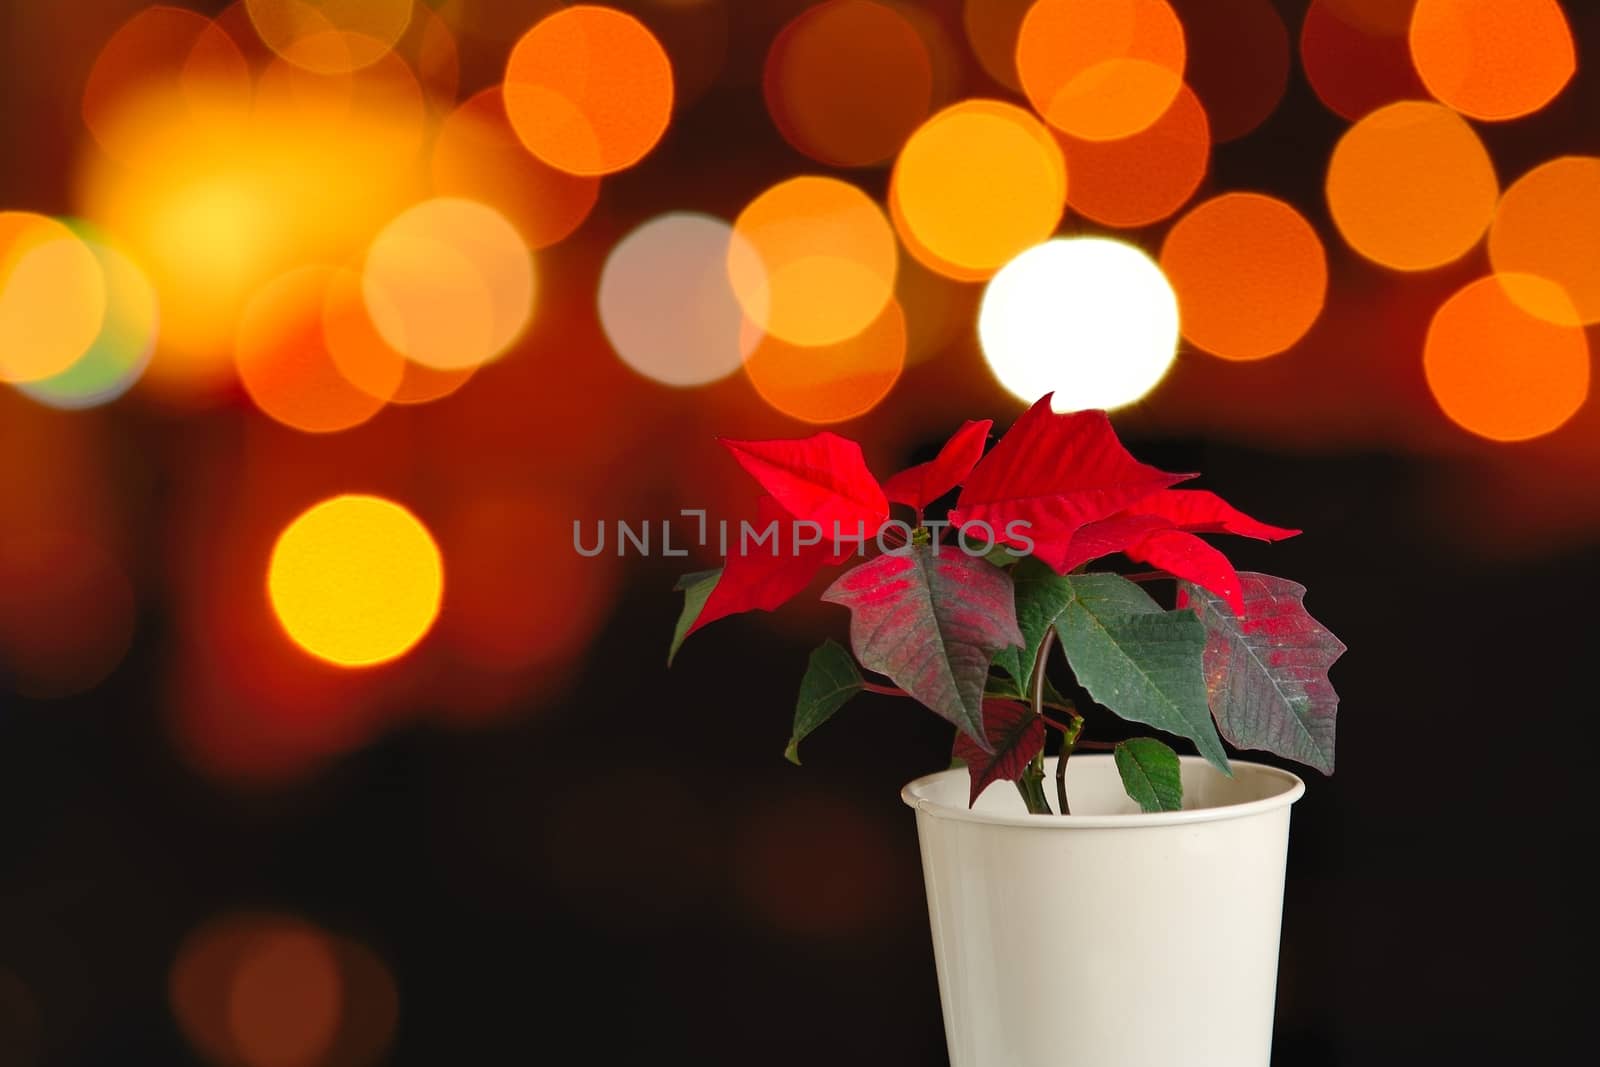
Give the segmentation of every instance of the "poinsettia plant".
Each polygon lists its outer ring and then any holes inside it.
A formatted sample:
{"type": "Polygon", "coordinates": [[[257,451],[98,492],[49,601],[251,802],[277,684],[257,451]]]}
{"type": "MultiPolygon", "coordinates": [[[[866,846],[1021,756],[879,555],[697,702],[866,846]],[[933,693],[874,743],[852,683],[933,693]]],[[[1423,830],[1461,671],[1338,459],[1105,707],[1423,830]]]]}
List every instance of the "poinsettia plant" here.
{"type": "Polygon", "coordinates": [[[802,680],[787,757],[798,764],[798,744],[855,696],[867,692],[912,698],[957,726],[953,754],[970,772],[972,802],[994,781],[1012,780],[1032,813],[1051,814],[1043,763],[1049,732],[1059,735],[1055,798],[1059,813],[1070,813],[1063,773],[1074,750],[1110,748],[1128,795],[1146,812],[1182,808],[1179,756],[1164,740],[1147,736],[1111,743],[1084,737],[1084,698],[1120,717],[1186,741],[1221,773],[1231,774],[1224,739],[1239,748],[1265,750],[1332,773],[1337,700],[1327,672],[1345,646],[1305,611],[1301,585],[1264,574],[1237,571],[1201,534],[1232,534],[1274,542],[1300,532],[1252,519],[1207,490],[1173,488],[1194,475],[1168,473],[1138,461],[1123,447],[1104,412],[1054,413],[1046,395],[985,453],[991,421],[966,422],[932,461],[909,468],[880,486],[855,443],[826,431],[801,440],[721,442],[765,491],[756,518],[729,547],[723,569],[684,576],[685,604],[669,651],[669,664],[687,636],[718,619],[749,610],[774,610],[805,588],[822,569],[867,556],[840,574],[821,598],[850,609],[850,652],[831,639],[813,652],[802,680]],[[1046,671],[1057,645],[1071,668],[1078,702],[1063,696],[1046,671]],[[1091,565],[1117,555],[1146,568],[1133,574],[1091,565]],[[929,519],[929,508],[959,488],[946,520],[929,519]],[[1146,590],[1175,582],[1170,609],[1146,590]],[[911,520],[892,517],[891,504],[907,507],[911,520]]]}

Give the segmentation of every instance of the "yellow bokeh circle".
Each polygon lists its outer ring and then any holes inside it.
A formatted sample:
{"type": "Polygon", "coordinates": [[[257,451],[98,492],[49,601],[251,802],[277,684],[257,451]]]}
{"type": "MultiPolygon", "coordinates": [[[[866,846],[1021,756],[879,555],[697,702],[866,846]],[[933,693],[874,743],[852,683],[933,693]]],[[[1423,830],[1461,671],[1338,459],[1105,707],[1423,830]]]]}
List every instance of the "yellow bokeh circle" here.
{"type": "Polygon", "coordinates": [[[342,495],[319,503],[301,514],[282,532],[272,551],[266,587],[275,615],[290,638],[306,652],[342,667],[360,667],[383,663],[405,654],[429,632],[439,614],[444,583],[442,556],[430,532],[409,510],[391,501],[368,495],[342,495]]]}

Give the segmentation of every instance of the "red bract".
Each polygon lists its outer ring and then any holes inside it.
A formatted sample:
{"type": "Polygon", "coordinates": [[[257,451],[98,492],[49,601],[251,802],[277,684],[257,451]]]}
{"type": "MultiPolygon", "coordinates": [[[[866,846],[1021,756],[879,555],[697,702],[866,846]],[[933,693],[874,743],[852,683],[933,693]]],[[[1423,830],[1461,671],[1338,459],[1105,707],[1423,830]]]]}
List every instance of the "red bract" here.
{"type": "Polygon", "coordinates": [[[722,441],[734,457],[771,494],[762,501],[757,527],[778,524],[776,554],[768,540],[745,552],[736,533],[724,571],[688,633],[724,616],[751,610],[773,610],[803,589],[824,565],[840,563],[846,553],[832,551],[836,535],[845,540],[873,538],[887,521],[889,499],[921,510],[965,482],[950,519],[955,526],[980,526],[991,539],[1025,548],[1031,540],[1035,556],[1062,575],[1093,560],[1119,552],[1208,589],[1237,610],[1241,605],[1240,580],[1224,554],[1194,535],[1223,532],[1274,541],[1299,532],[1256,521],[1207,490],[1172,490],[1170,486],[1191,476],[1167,473],[1137,461],[1124,449],[1103,411],[1054,414],[1047,395],[1022,415],[986,457],[982,449],[993,422],[973,419],[955,433],[934,460],[901,471],[882,488],[867,468],[858,444],[826,431],[800,440],[722,441]],[[820,536],[820,545],[800,544],[807,536],[820,536]]]}
{"type": "Polygon", "coordinates": [[[1210,491],[1167,489],[1142,499],[1116,515],[1078,528],[1068,542],[1040,541],[1034,553],[1062,574],[1109,554],[1121,552],[1136,562],[1145,562],[1212,591],[1239,611],[1242,607],[1239,578],[1222,552],[1198,538],[1197,533],[1227,533],[1273,541],[1295,536],[1300,531],[1268,525],[1241,512],[1210,491]]]}
{"type": "Polygon", "coordinates": [[[758,504],[754,535],[746,539],[743,528],[730,528],[728,551],[723,572],[685,637],[719,618],[752,610],[774,611],[804,589],[825,563],[838,561],[831,557],[832,543],[825,538],[818,544],[802,544],[793,517],[783,510],[771,496],[763,496],[758,504]]]}
{"type": "Polygon", "coordinates": [[[1276,541],[1297,535],[1300,530],[1277,527],[1257,520],[1232,507],[1214,493],[1206,490],[1169,490],[1148,497],[1127,509],[1129,513],[1150,515],[1168,520],[1174,527],[1194,533],[1228,533],[1269,541],[1276,541]]]}
{"type": "Polygon", "coordinates": [[[1052,413],[1048,394],[1026,411],[971,473],[949,518],[955,526],[982,525],[1000,542],[1026,548],[1028,542],[1066,545],[1081,526],[1110,516],[1151,495],[1191,476],[1167,473],[1136,461],[1122,446],[1103,411],[1087,411],[1065,414],[1052,413]]]}
{"type": "Polygon", "coordinates": [[[1218,595],[1237,611],[1244,610],[1239,579],[1232,565],[1220,551],[1195,535],[1177,530],[1162,530],[1149,535],[1123,551],[1134,561],[1148,563],[1181,579],[1190,581],[1218,595]]]}
{"type": "Polygon", "coordinates": [[[873,537],[888,518],[889,508],[883,489],[866,467],[859,444],[829,432],[823,432],[801,440],[741,441],[722,439],[722,444],[793,519],[820,524],[825,537],[873,537]]]}
{"type": "Polygon", "coordinates": [[[949,440],[934,460],[913,466],[893,476],[883,487],[889,501],[907,505],[920,511],[963,483],[983,456],[985,440],[993,424],[991,420],[967,421],[949,440]]]}

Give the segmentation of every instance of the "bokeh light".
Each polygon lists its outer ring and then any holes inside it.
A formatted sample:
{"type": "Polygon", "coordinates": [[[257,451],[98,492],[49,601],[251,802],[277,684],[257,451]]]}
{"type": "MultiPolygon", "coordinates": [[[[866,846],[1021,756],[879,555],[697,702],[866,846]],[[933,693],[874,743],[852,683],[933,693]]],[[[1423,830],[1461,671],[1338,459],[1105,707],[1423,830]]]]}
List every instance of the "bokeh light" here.
{"type": "Polygon", "coordinates": [[[320,73],[349,72],[378,61],[396,45],[411,23],[415,0],[244,0],[245,7],[261,40],[274,51],[295,64],[320,73]]]}
{"type": "Polygon", "coordinates": [[[1289,33],[1271,0],[1170,0],[1183,25],[1187,48],[1186,80],[1204,106],[1213,141],[1220,143],[1236,140],[1257,128],[1274,110],[1285,93],[1290,69],[1289,33]]]}
{"type": "Polygon", "coordinates": [[[1478,136],[1458,114],[1438,104],[1408,100],[1378,109],[1352,126],[1340,139],[1329,163],[1326,188],[1330,211],[1341,233],[1355,250],[1377,263],[1400,270],[1427,270],[1458,259],[1476,244],[1490,222],[1499,191],[1492,161],[1478,136]]]}
{"type": "Polygon", "coordinates": [[[296,129],[307,145],[328,152],[365,152],[392,166],[411,163],[417,156],[427,135],[428,103],[414,70],[397,54],[388,51],[356,71],[326,73],[303,69],[280,57],[266,64],[257,81],[254,105],[257,117],[282,121],[296,129]]]}
{"type": "Polygon", "coordinates": [[[1023,88],[1034,109],[1055,128],[1087,140],[1109,140],[1129,136],[1149,126],[1170,106],[1182,83],[1187,56],[1183,26],[1166,0],[1038,0],[1026,13],[1017,42],[1016,61],[1023,88]]]}
{"type": "Polygon", "coordinates": [[[757,392],[776,411],[808,423],[827,424],[850,420],[871,411],[893,388],[905,366],[907,350],[907,320],[898,301],[892,300],[876,320],[855,336],[829,346],[795,346],[772,336],[762,337],[747,329],[752,349],[743,368],[757,392]]]}
{"type": "Polygon", "coordinates": [[[1312,0],[1301,27],[1300,53],[1307,80],[1322,103],[1341,117],[1354,121],[1381,106],[1403,100],[1424,98],[1427,93],[1417,74],[1406,42],[1404,17],[1392,31],[1381,19],[1381,11],[1402,10],[1407,0],[1376,0],[1370,7],[1374,17],[1360,18],[1364,10],[1351,9],[1348,0],[1312,0]]]}
{"type": "Polygon", "coordinates": [[[1433,97],[1463,113],[1482,120],[1509,120],[1538,111],[1560,92],[1576,71],[1576,51],[1568,25],[1558,0],[1417,0],[1409,27],[1409,48],[1421,79],[1433,97]]]}
{"type": "Polygon", "coordinates": [[[344,494],[311,507],[286,527],[272,550],[266,585],[275,614],[290,638],[308,653],[340,666],[357,667],[387,662],[405,653],[426,635],[439,613],[444,581],[441,553],[426,527],[404,507],[379,497],[344,494]]]}
{"type": "Polygon", "coordinates": [[[1417,0],[1318,0],[1347,24],[1370,34],[1403,39],[1406,35],[1417,0]]]}
{"type": "Polygon", "coordinates": [[[27,529],[0,530],[0,672],[10,690],[37,698],[61,698],[84,692],[101,683],[122,661],[132,641],[136,619],[134,591],[126,572],[92,533],[35,518],[27,529]]]}
{"type": "MultiPolygon", "coordinates": [[[[338,399],[329,398],[329,406],[339,403],[358,422],[360,405],[343,397],[349,386],[380,403],[396,401],[409,378],[420,369],[382,339],[367,310],[361,272],[350,268],[323,268],[314,266],[300,269],[302,292],[308,303],[295,308],[294,282],[274,282],[289,299],[286,311],[308,316],[316,312],[308,300],[320,286],[322,293],[320,324],[306,319],[297,326],[268,322],[253,330],[241,327],[241,336],[270,335],[273,331],[301,328],[310,351],[299,357],[305,362],[303,384],[314,385],[320,378],[338,399]],[[329,367],[324,365],[324,353],[337,382],[328,378],[329,367]]],[[[296,278],[295,271],[283,277],[296,278]]],[[[260,293],[256,303],[264,303],[260,293]]]]}
{"type": "Polygon", "coordinates": [[[103,268],[91,248],[63,223],[34,213],[0,211],[0,382],[29,382],[58,375],[84,356],[102,331],[107,311],[107,284],[103,268]]]}
{"type": "Polygon", "coordinates": [[[1315,230],[1301,214],[1284,201],[1256,193],[1228,193],[1198,205],[1172,226],[1162,247],[1160,263],[1177,296],[1182,335],[1198,347],[1226,359],[1251,360],[1278,354],[1297,342],[1312,326],[1324,305],[1328,278],[1325,253],[1315,230]]]}
{"type": "MultiPolygon", "coordinates": [[[[257,406],[268,416],[292,428],[313,433],[335,432],[357,426],[374,416],[397,389],[404,371],[404,360],[387,347],[359,346],[348,341],[338,347],[355,373],[345,376],[327,337],[324,318],[337,268],[306,266],[287,273],[260,289],[241,314],[235,355],[240,382],[257,406]]],[[[348,299],[333,307],[349,309],[348,299]]]]}
{"type": "Polygon", "coordinates": [[[235,913],[210,920],[189,933],[179,947],[168,976],[168,997],[172,1011],[188,1043],[210,1063],[235,1067],[370,1067],[388,1049],[398,1019],[398,1003],[393,979],[384,963],[366,947],[290,915],[235,913]]]}
{"type": "Polygon", "coordinates": [[[233,1048],[242,1061],[260,1067],[283,1067],[319,1064],[331,1046],[343,1010],[342,987],[336,957],[327,937],[317,930],[289,928],[264,931],[243,949],[230,980],[226,1017],[233,1048]]]}
{"type": "Polygon", "coordinates": [[[599,193],[599,178],[569,174],[543,163],[524,148],[509,124],[500,87],[491,87],[477,93],[454,110],[441,124],[432,147],[431,170],[434,192],[440,196],[470,199],[493,205],[515,225],[529,248],[537,249],[557,243],[575,231],[591,213],[599,193]]]}
{"type": "Polygon", "coordinates": [[[742,240],[725,221],[706,215],[682,212],[665,214],[636,228],[612,249],[601,276],[598,299],[601,324],[613,349],[629,367],[651,380],[673,386],[699,386],[724,378],[738,369],[752,346],[742,329],[744,318],[727,272],[731,243],[742,240]]]}
{"type": "Polygon", "coordinates": [[[437,115],[447,112],[456,104],[461,84],[461,57],[455,36],[445,18],[426,3],[414,4],[411,21],[405,33],[396,44],[395,51],[413,69],[429,103],[430,113],[437,115]]]}
{"type": "Polygon", "coordinates": [[[894,8],[868,0],[829,0],[803,10],[774,40],[765,63],[763,86],[768,110],[784,138],[798,150],[825,164],[848,167],[875,164],[889,159],[932,108],[934,84],[929,52],[915,28],[894,8]]]}
{"type": "Polygon", "coordinates": [[[895,226],[910,253],[931,270],[961,280],[984,280],[1021,251],[1047,239],[1060,221],[1068,190],[1068,174],[1060,146],[1049,130],[1024,109],[995,100],[967,100],[940,111],[919,128],[904,146],[893,170],[889,198],[895,226]]]}
{"type": "Polygon", "coordinates": [[[1016,65],[1016,46],[1022,22],[1034,0],[963,0],[962,11],[963,26],[972,52],[985,72],[1000,85],[1018,92],[1023,89],[1016,65]]]}
{"type": "Polygon", "coordinates": [[[395,467],[410,461],[392,422],[357,435],[318,436],[285,433],[266,419],[247,419],[243,426],[243,448],[204,449],[190,460],[184,485],[175,488],[175,521],[164,530],[163,549],[175,583],[171,645],[175,658],[162,683],[161,702],[176,749],[186,763],[206,778],[238,787],[261,788],[302,779],[337,757],[368,743],[387,724],[381,686],[400,683],[404,670],[354,671],[307,653],[288,636],[274,609],[265,578],[286,517],[300,513],[306,501],[323,499],[353,484],[393,486],[395,467]],[[248,507],[218,507],[223,498],[250,502],[248,507]]]}
{"type": "MultiPolygon", "coordinates": [[[[728,0],[613,0],[607,6],[618,8],[640,19],[661,44],[671,63],[673,79],[673,109],[678,113],[700,101],[727,74],[730,36],[743,30],[744,24],[735,20],[728,0]]],[[[741,43],[736,53],[741,81],[747,88],[753,65],[759,61],[760,52],[777,27],[763,22],[764,33],[761,42],[741,43]]],[[[550,0],[540,0],[541,6],[550,0]]]]}
{"type": "Polygon", "coordinates": [[[234,344],[240,312],[260,287],[289,270],[310,263],[342,264],[361,254],[375,232],[423,193],[416,160],[423,140],[426,106],[415,76],[393,53],[353,73],[321,75],[271,56],[262,70],[250,122],[205,127],[189,121],[163,126],[138,111],[119,111],[119,138],[142,151],[134,166],[119,166],[90,153],[80,179],[83,215],[116,237],[118,247],[138,263],[156,289],[162,312],[160,343],[140,384],[144,393],[184,406],[215,404],[235,395],[234,344]]]}
{"type": "Polygon", "coordinates": [[[407,362],[401,382],[395,393],[390,399],[392,404],[410,406],[431,403],[449,397],[461,389],[474,375],[478,368],[474,366],[452,370],[440,370],[415,363],[407,362]]]}
{"type": "MultiPolygon", "coordinates": [[[[1499,202],[1490,228],[1488,246],[1491,261],[1496,271],[1536,275],[1558,284],[1571,300],[1552,304],[1534,302],[1525,309],[1566,325],[1600,322],[1600,199],[1600,157],[1564,156],[1537,166],[1509,186],[1499,202]],[[1575,313],[1576,319],[1559,318],[1567,309],[1575,313]]],[[[1536,296],[1538,290],[1524,287],[1511,289],[1512,296],[1536,296]]]]}
{"type": "Polygon", "coordinates": [[[78,410],[108,403],[125,393],[136,382],[147,365],[157,339],[159,316],[155,291],[141,269],[130,258],[98,237],[84,236],[84,243],[96,259],[103,273],[106,295],[105,317],[99,333],[85,353],[65,369],[52,376],[16,384],[19,391],[41,403],[65,410],[78,410]]]}
{"type": "Polygon", "coordinates": [[[380,335],[392,347],[422,365],[446,371],[482,364],[506,351],[524,331],[532,313],[535,283],[532,259],[516,228],[494,209],[474,201],[443,196],[417,204],[389,223],[371,243],[364,265],[363,287],[367,308],[380,335]]]}
{"type": "Polygon", "coordinates": [[[1088,218],[1115,227],[1139,227],[1161,220],[1176,212],[1193,194],[1205,176],[1211,145],[1206,113],[1195,93],[1184,85],[1170,108],[1146,130],[1117,141],[1089,141],[1061,136],[1068,177],[1068,207],[1088,218]]]}
{"type": "Polygon", "coordinates": [[[1120,407],[1139,400],[1159,383],[1174,359],[1179,332],[1177,299],[1159,267],[1140,250],[1126,243],[1104,238],[1057,238],[1024,252],[996,274],[985,290],[978,326],[983,353],[996,379],[1017,398],[1029,403],[1052,391],[1056,411],[1120,407]]]}
{"type": "MultiPolygon", "coordinates": [[[[535,674],[547,685],[581,653],[610,614],[620,567],[614,553],[584,561],[584,567],[550,567],[542,554],[529,551],[529,544],[571,543],[573,520],[584,511],[579,501],[559,492],[533,490],[524,485],[479,484],[459,502],[439,528],[440,543],[451,560],[450,592],[440,617],[438,639],[448,648],[450,657],[481,675],[508,676],[535,674]]],[[[466,717],[474,711],[463,702],[446,710],[454,717],[466,717]]],[[[526,708],[526,701],[513,701],[512,708],[526,708]]]]}
{"type": "Polygon", "coordinates": [[[735,220],[734,229],[740,240],[729,243],[728,269],[733,289],[745,317],[762,331],[794,344],[821,345],[837,343],[860,332],[876,319],[893,295],[898,256],[893,231],[882,210],[855,185],[825,176],[803,176],[777,183],[750,202],[735,220]]]}
{"type": "Polygon", "coordinates": [[[195,12],[171,6],[152,6],[137,13],[113,34],[101,48],[84,83],[80,109],[86,127],[104,152],[118,161],[134,164],[151,153],[153,139],[159,143],[164,133],[192,127],[215,132],[219,137],[249,121],[253,90],[247,61],[232,37],[215,22],[195,12]]]}
{"type": "Polygon", "coordinates": [[[637,18],[611,8],[582,4],[559,11],[539,21],[517,43],[510,55],[504,76],[504,102],[511,125],[527,149],[552,167],[578,175],[599,175],[622,170],[638,162],[661,139],[671,117],[674,96],[671,64],[660,43],[637,18]]]}
{"type": "MultiPolygon", "coordinates": [[[[1549,307],[1567,299],[1558,285],[1533,275],[1499,274],[1478,279],[1459,290],[1441,306],[1429,325],[1424,352],[1424,368],[1429,388],[1443,412],[1466,431],[1494,441],[1524,441],[1553,432],[1574,415],[1587,399],[1591,378],[1589,349],[1584,329],[1530,314],[1526,305],[1549,307]]],[[[1569,320],[1577,314],[1569,308],[1566,315],[1569,320]]]]}

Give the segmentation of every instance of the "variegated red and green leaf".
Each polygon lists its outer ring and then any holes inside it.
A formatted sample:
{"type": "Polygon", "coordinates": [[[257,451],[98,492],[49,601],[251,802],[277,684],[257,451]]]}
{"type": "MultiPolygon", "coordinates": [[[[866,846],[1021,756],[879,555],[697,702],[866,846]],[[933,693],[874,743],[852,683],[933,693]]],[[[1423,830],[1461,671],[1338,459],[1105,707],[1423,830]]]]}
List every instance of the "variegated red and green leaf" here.
{"type": "Polygon", "coordinates": [[[1010,575],[1003,569],[949,547],[939,551],[923,543],[900,553],[882,555],[847,571],[823,595],[823,599],[851,609],[851,645],[861,666],[889,677],[914,698],[953,723],[987,750],[982,719],[983,692],[993,659],[999,650],[1023,644],[1016,617],[1014,589],[1010,575]]]}
{"type": "Polygon", "coordinates": [[[962,761],[968,769],[971,783],[969,805],[974,804],[985,789],[996,780],[1016,781],[1020,778],[1028,765],[1043,748],[1045,741],[1045,722],[1025,705],[1017,701],[990,699],[983,703],[984,724],[992,751],[981,749],[966,733],[957,733],[953,748],[953,757],[962,761]]]}

